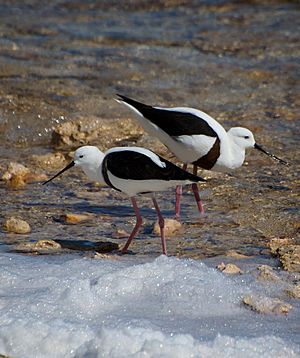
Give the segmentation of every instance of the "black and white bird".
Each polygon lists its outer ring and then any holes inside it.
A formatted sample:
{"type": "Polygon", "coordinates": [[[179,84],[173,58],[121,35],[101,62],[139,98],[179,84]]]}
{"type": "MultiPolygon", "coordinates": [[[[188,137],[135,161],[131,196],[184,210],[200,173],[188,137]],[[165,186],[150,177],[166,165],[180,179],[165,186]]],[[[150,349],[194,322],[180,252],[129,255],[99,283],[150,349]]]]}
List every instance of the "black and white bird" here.
{"type": "Polygon", "coordinates": [[[163,254],[167,254],[165,237],[164,232],[164,219],[161,213],[154,195],[154,192],[166,190],[177,185],[184,185],[196,183],[205,180],[197,176],[187,172],[149,150],[138,147],[118,147],[110,149],[104,153],[94,146],[83,146],[76,150],[74,156],[74,160],[58,173],[43,184],[46,184],[67,170],[74,166],[80,167],[88,177],[92,180],[104,183],[118,191],[125,193],[130,197],[135,213],[137,219],[136,224],[123,249],[122,254],[126,252],[131,242],[138,232],[142,223],[142,218],[136,202],[135,196],[139,194],[151,195],[158,217],[158,222],[160,227],[162,247],[163,254]]]}
{"type": "MultiPolygon", "coordinates": [[[[139,123],[149,134],[158,138],[177,158],[183,162],[183,169],[186,169],[189,163],[193,164],[193,172],[196,176],[198,167],[208,170],[227,172],[242,166],[245,158],[245,150],[248,148],[254,148],[259,150],[274,159],[283,164],[288,164],[274,155],[268,152],[256,143],[252,132],[246,128],[240,127],[233,127],[227,131],[214,119],[207,114],[197,109],[185,107],[177,107],[171,108],[155,107],[141,103],[125,96],[118,94],[117,102],[122,103],[135,113],[139,123]]],[[[180,215],[180,201],[182,193],[182,186],[176,186],[176,205],[175,214],[178,219],[180,215]]],[[[204,211],[199,194],[197,185],[195,182],[192,186],[199,211],[203,213],[204,211]]]]}

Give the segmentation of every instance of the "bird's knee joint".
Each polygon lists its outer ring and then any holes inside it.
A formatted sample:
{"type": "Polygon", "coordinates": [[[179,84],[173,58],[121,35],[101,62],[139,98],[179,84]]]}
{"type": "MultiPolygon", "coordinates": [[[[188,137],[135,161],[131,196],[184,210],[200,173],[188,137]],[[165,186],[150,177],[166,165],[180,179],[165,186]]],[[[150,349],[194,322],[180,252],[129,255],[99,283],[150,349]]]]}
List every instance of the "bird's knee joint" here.
{"type": "Polygon", "coordinates": [[[176,187],[176,193],[177,195],[181,195],[182,193],[182,187],[180,186],[181,187],[176,187]]]}
{"type": "Polygon", "coordinates": [[[160,228],[164,228],[165,224],[165,223],[164,219],[159,219],[159,224],[160,228]]]}

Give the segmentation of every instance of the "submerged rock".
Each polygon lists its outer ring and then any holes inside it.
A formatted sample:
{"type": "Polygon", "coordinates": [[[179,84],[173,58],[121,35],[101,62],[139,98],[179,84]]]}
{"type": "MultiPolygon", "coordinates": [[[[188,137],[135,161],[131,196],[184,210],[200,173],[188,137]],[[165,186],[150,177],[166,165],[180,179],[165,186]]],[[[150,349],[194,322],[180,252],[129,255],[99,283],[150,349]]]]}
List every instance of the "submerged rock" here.
{"type": "Polygon", "coordinates": [[[4,222],[3,227],[6,231],[11,232],[18,234],[26,234],[31,232],[31,228],[29,224],[26,221],[16,217],[10,217],[4,222]]]}
{"type": "Polygon", "coordinates": [[[49,153],[41,155],[32,155],[32,160],[35,164],[36,165],[43,169],[47,169],[50,167],[53,169],[57,169],[61,168],[64,164],[66,160],[65,156],[60,152],[55,152],[57,153],[49,153]]]}
{"type": "Polygon", "coordinates": [[[241,259],[248,258],[251,256],[249,256],[242,254],[239,253],[234,250],[229,250],[226,252],[226,256],[231,257],[237,259],[241,259]]]}
{"type": "Polygon", "coordinates": [[[293,286],[292,288],[288,289],[285,290],[285,291],[289,297],[294,298],[300,299],[300,283],[297,283],[299,284],[293,286]]]}
{"type": "Polygon", "coordinates": [[[286,303],[276,298],[272,298],[264,296],[248,295],[246,295],[242,300],[242,301],[245,305],[250,307],[253,310],[259,313],[268,314],[274,313],[277,314],[286,314],[292,309],[292,305],[286,303]]]}
{"type": "Polygon", "coordinates": [[[40,240],[35,243],[35,248],[40,249],[60,249],[61,247],[61,245],[55,241],[50,239],[46,239],[48,240],[40,240]]]}
{"type": "Polygon", "coordinates": [[[278,281],[279,279],[279,277],[275,274],[273,269],[271,266],[265,265],[261,265],[256,268],[259,270],[258,279],[264,281],[278,281]]]}
{"type": "MultiPolygon", "coordinates": [[[[177,234],[180,229],[181,229],[182,225],[180,222],[174,219],[164,219],[165,221],[165,229],[164,227],[166,237],[170,237],[177,234]]],[[[154,225],[153,229],[153,233],[158,236],[160,235],[160,228],[158,222],[158,220],[154,225]]]]}
{"type": "Polygon", "coordinates": [[[223,262],[217,266],[217,269],[224,273],[229,274],[241,274],[244,272],[236,265],[231,263],[225,264],[223,262]]]}
{"type": "Polygon", "coordinates": [[[24,253],[43,253],[43,254],[51,252],[61,249],[61,245],[55,241],[50,239],[45,240],[45,239],[41,240],[36,241],[38,242],[21,243],[15,246],[15,251],[20,251],[24,253]]]}

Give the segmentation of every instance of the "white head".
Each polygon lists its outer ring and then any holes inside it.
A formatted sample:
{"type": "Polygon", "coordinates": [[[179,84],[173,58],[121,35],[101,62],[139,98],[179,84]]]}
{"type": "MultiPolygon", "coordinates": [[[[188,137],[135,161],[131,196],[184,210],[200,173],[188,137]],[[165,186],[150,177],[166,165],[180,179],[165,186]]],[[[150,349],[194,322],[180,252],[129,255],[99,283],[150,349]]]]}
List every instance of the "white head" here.
{"type": "Polygon", "coordinates": [[[74,154],[74,165],[82,168],[82,169],[89,178],[89,179],[103,182],[103,178],[102,176],[100,167],[102,163],[104,157],[104,153],[100,151],[97,147],[93,146],[84,146],[77,149],[74,154]]]}
{"type": "Polygon", "coordinates": [[[289,164],[285,161],[270,153],[263,148],[255,142],[254,136],[252,132],[246,128],[242,127],[232,127],[227,133],[228,135],[237,146],[241,149],[245,151],[245,149],[250,148],[254,148],[260,151],[282,164],[287,165],[289,164]]]}
{"type": "Polygon", "coordinates": [[[67,170],[74,166],[78,166],[82,168],[82,169],[89,178],[89,179],[101,182],[104,182],[101,171],[101,165],[104,157],[104,153],[100,151],[97,147],[93,146],[84,146],[77,149],[74,154],[74,160],[70,163],[63,169],[49,180],[42,184],[46,184],[67,170]]]}
{"type": "Polygon", "coordinates": [[[255,140],[252,132],[246,128],[242,127],[232,127],[227,133],[234,143],[242,149],[253,148],[255,145],[255,140]]]}
{"type": "Polygon", "coordinates": [[[79,166],[83,168],[85,167],[89,167],[98,166],[100,165],[103,159],[104,155],[104,153],[100,151],[97,147],[93,146],[83,146],[79,148],[74,152],[74,164],[79,166]]]}

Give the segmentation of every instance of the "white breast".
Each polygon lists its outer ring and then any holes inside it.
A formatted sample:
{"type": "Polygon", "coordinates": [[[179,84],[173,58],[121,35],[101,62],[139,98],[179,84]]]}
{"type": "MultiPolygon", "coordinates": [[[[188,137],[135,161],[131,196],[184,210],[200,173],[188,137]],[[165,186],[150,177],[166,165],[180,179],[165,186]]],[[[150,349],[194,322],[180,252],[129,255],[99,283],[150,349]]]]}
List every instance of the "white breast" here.
{"type": "Polygon", "coordinates": [[[138,180],[124,179],[116,177],[112,173],[108,172],[108,177],[113,186],[129,196],[130,197],[134,196],[140,193],[146,193],[153,192],[164,191],[177,185],[182,184],[188,184],[192,182],[188,181],[183,181],[173,180],[167,181],[154,179],[152,180],[138,180]]]}

